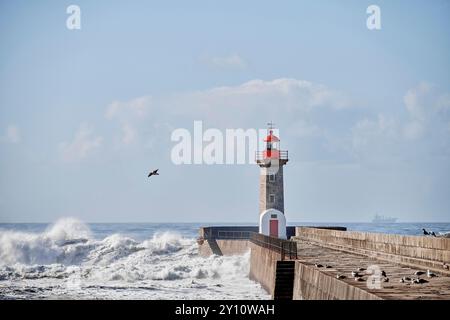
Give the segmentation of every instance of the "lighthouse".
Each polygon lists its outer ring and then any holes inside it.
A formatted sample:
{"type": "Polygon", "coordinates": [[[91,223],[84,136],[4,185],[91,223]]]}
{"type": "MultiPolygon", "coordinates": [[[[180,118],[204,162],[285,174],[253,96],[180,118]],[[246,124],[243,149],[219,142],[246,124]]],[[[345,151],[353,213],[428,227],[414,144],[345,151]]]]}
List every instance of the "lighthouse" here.
{"type": "Polygon", "coordinates": [[[257,151],[255,159],[260,168],[260,172],[259,193],[260,197],[259,204],[259,233],[279,238],[286,239],[286,219],[284,213],[284,190],[283,167],[288,163],[288,151],[280,151],[280,139],[273,134],[274,123],[268,123],[267,135],[264,140],[266,148],[262,151],[257,151]]]}

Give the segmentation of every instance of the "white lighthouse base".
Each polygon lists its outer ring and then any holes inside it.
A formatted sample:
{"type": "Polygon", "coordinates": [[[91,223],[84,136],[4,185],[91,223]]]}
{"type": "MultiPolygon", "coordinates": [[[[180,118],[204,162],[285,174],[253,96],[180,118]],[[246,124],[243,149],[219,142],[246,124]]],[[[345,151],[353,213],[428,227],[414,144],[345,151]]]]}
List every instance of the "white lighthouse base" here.
{"type": "Polygon", "coordinates": [[[259,233],[269,236],[276,237],[282,239],[286,239],[286,219],[284,215],[281,211],[274,209],[269,209],[264,211],[260,214],[259,233]]]}

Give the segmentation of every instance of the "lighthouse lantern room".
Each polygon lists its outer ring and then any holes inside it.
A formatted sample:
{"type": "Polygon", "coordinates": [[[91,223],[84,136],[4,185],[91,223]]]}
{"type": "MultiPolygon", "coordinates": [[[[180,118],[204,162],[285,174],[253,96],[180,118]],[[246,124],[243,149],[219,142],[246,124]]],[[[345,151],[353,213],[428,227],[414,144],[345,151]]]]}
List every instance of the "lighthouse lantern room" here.
{"type": "Polygon", "coordinates": [[[259,232],[266,235],[286,239],[286,221],[284,213],[284,195],[283,168],[288,161],[288,151],[280,151],[280,140],[273,132],[273,123],[268,123],[268,136],[264,139],[265,145],[265,150],[256,152],[256,162],[260,168],[260,199],[259,203],[260,219],[259,232]]]}

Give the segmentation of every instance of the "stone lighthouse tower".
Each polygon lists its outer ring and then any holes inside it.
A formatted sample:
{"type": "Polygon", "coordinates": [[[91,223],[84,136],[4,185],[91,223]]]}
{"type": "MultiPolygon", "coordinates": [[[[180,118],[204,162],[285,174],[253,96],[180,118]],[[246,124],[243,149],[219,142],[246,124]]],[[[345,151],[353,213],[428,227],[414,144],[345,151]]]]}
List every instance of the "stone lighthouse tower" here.
{"type": "Polygon", "coordinates": [[[264,139],[265,145],[265,150],[256,152],[256,162],[260,168],[260,196],[259,205],[260,219],[259,231],[264,234],[280,238],[286,238],[286,220],[284,214],[284,195],[283,168],[288,161],[288,151],[280,151],[280,139],[273,134],[273,123],[268,123],[268,136],[264,139]]]}

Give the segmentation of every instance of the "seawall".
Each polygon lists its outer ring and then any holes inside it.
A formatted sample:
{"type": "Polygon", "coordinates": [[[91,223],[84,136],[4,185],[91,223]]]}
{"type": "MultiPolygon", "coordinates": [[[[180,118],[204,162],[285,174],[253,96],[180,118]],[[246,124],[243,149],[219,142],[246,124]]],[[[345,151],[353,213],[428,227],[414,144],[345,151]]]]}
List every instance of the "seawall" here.
{"type": "Polygon", "coordinates": [[[248,240],[244,240],[238,239],[234,240],[230,239],[228,240],[219,239],[215,240],[205,240],[203,244],[199,246],[199,254],[205,257],[209,256],[213,254],[220,255],[242,255],[250,250],[250,244],[248,240]]]}
{"type": "Polygon", "coordinates": [[[365,300],[388,299],[450,299],[450,272],[447,268],[450,263],[450,239],[415,236],[408,236],[346,231],[341,227],[318,228],[310,227],[295,227],[296,234],[289,241],[261,235],[244,227],[231,227],[224,232],[223,227],[210,227],[200,231],[199,251],[202,256],[213,254],[231,255],[242,254],[250,250],[250,279],[259,282],[262,286],[274,299],[365,300]],[[423,283],[417,284],[400,280],[405,277],[414,278],[422,277],[423,283]],[[362,267],[361,278],[358,282],[351,273],[362,267]],[[437,277],[427,277],[426,270],[433,270],[437,277]],[[385,272],[387,276],[381,276],[381,271],[385,272]],[[417,276],[417,271],[421,272],[422,276],[417,276]]]}
{"type": "Polygon", "coordinates": [[[329,230],[305,227],[296,227],[296,233],[295,240],[300,241],[312,242],[328,248],[367,256],[373,258],[405,265],[415,268],[426,268],[450,275],[450,271],[442,268],[443,262],[450,263],[450,239],[446,238],[441,238],[418,236],[409,236],[389,234],[347,231],[329,230]]]}
{"type": "Polygon", "coordinates": [[[273,297],[275,286],[276,263],[280,258],[279,254],[273,251],[258,245],[251,243],[250,246],[251,250],[250,261],[250,271],[249,275],[250,279],[260,283],[265,290],[273,297]]]}
{"type": "Polygon", "coordinates": [[[381,298],[376,295],[331,276],[323,273],[313,266],[309,266],[299,261],[295,261],[295,271],[293,295],[293,300],[380,300],[381,298]]]}

